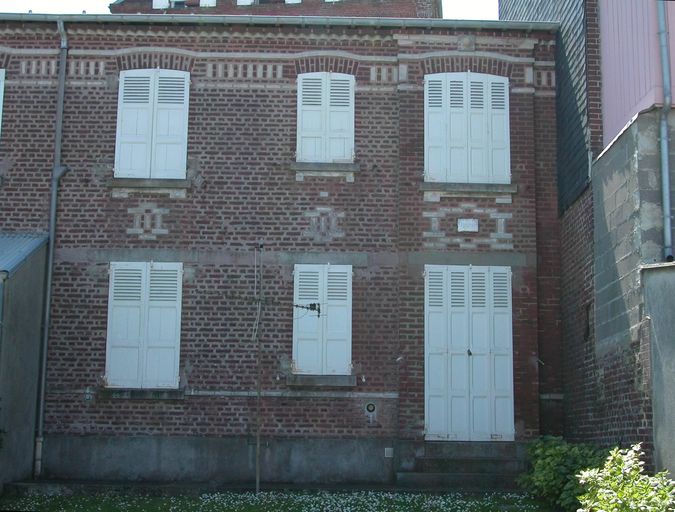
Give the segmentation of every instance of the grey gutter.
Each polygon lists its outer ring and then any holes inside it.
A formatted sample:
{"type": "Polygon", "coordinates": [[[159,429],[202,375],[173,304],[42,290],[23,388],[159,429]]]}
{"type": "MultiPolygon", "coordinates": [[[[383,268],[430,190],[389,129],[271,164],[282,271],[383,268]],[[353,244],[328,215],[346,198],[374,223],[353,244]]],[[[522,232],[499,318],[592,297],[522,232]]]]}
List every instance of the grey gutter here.
{"type": "Polygon", "coordinates": [[[657,0],[658,33],[659,37],[663,93],[663,104],[660,117],[660,140],[661,172],[662,202],[664,257],[664,261],[673,261],[671,210],[670,187],[669,140],[668,119],[672,103],[670,58],[669,51],[669,38],[666,20],[665,1],[657,0]]]}
{"type": "Polygon", "coordinates": [[[46,287],[42,330],[40,381],[37,408],[37,420],[34,459],[34,478],[39,479],[42,473],[42,462],[45,402],[48,346],[51,315],[52,282],[55,245],[58,190],[60,179],[70,170],[61,163],[62,147],[62,138],[65,96],[67,53],[68,55],[68,42],[63,20],[57,19],[56,21],[61,40],[60,47],[57,102],[55,128],[55,138],[54,163],[52,171],[48,245],[45,287],[46,287]]]}
{"type": "Polygon", "coordinates": [[[8,277],[8,272],[0,271],[0,363],[2,360],[3,334],[4,320],[4,299],[5,291],[4,287],[5,281],[8,277]]]}
{"type": "Polygon", "coordinates": [[[409,28],[436,29],[440,28],[457,29],[496,30],[515,30],[557,32],[560,23],[550,22],[517,22],[494,20],[456,20],[429,18],[380,18],[358,17],[302,16],[216,15],[139,14],[93,15],[84,14],[80,15],[23,14],[0,13],[0,21],[54,23],[60,21],[64,23],[87,23],[178,24],[207,25],[263,25],[286,26],[320,26],[333,27],[338,26],[384,28],[409,28]]]}

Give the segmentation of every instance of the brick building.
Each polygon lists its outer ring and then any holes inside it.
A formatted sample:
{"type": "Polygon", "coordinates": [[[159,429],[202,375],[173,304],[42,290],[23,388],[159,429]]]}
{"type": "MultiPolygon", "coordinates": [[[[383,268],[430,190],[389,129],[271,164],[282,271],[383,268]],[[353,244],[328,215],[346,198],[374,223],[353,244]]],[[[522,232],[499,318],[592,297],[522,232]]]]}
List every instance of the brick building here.
{"type": "Polygon", "coordinates": [[[110,6],[111,14],[189,14],[224,15],[324,16],[393,17],[410,18],[442,18],[442,4],[440,0],[318,0],[154,0],[116,0],[110,6]]]}
{"type": "Polygon", "coordinates": [[[675,471],[675,401],[672,390],[674,353],[672,347],[672,311],[667,298],[673,294],[672,231],[668,206],[672,192],[673,165],[669,161],[669,102],[666,98],[668,67],[672,68],[673,58],[666,50],[674,41],[668,30],[675,19],[675,6],[659,0],[566,0],[560,3],[543,0],[500,0],[500,19],[560,21],[556,59],[558,87],[558,175],[562,228],[562,278],[563,372],[565,384],[565,435],[571,439],[623,445],[642,441],[657,467],[675,471]]]}
{"type": "Polygon", "coordinates": [[[253,477],[257,418],[262,430],[262,481],[417,482],[421,459],[446,446],[519,455],[518,443],[557,428],[550,396],[559,393],[559,253],[555,166],[554,24],[407,19],[237,17],[175,14],[170,16],[0,15],[0,66],[5,76],[0,143],[0,230],[8,232],[43,232],[48,228],[50,181],[55,149],[68,172],[60,179],[46,382],[42,476],[52,478],[250,481],[253,477]],[[51,129],[59,108],[59,69],[65,69],[62,144],[51,129]]]}

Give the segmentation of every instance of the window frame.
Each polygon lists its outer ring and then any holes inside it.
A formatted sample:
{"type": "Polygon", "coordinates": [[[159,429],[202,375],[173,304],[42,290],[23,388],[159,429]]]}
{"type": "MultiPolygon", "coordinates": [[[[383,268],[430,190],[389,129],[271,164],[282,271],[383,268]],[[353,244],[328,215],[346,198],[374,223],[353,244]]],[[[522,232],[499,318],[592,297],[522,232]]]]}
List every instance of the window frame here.
{"type": "Polygon", "coordinates": [[[110,262],[106,338],[105,386],[109,388],[126,389],[178,389],[180,378],[179,374],[181,331],[183,262],[126,262],[110,262]],[[171,346],[166,345],[166,331],[154,330],[159,336],[152,340],[149,336],[151,317],[156,321],[161,316],[160,323],[166,326],[166,311],[175,315],[174,333],[171,346]],[[167,349],[172,350],[174,356],[169,378],[161,378],[152,364],[159,360],[164,361],[167,349]],[[153,271],[174,273],[175,282],[158,274],[155,291],[158,295],[170,293],[173,285],[175,295],[173,300],[153,298],[151,280],[153,271]],[[120,371],[119,360],[126,362],[133,356],[133,350],[137,351],[135,379],[131,377],[132,372],[125,368],[120,371]],[[133,271],[140,280],[139,298],[133,297],[135,280],[129,273],[122,275],[123,271],[133,271]],[[130,340],[133,336],[128,331],[134,328],[137,319],[137,340],[130,340]],[[150,350],[164,352],[154,359],[149,356],[150,350]],[[122,322],[122,330],[126,330],[126,337],[117,328],[118,322],[122,322]],[[115,296],[117,289],[116,279],[120,279],[119,296],[115,296]],[[125,356],[120,359],[119,350],[125,356]],[[158,374],[153,380],[152,373],[158,374]]]}
{"type": "MultiPolygon", "coordinates": [[[[187,155],[190,90],[190,73],[185,71],[155,68],[157,69],[133,69],[120,71],[119,79],[114,174],[114,178],[185,180],[187,175],[187,155]],[[148,103],[136,102],[125,102],[125,88],[127,80],[148,80],[148,103]],[[128,153],[134,150],[124,146],[139,143],[147,145],[144,153],[145,163],[138,169],[128,169],[123,167],[123,161],[128,153]],[[137,119],[141,119],[141,114],[146,117],[145,135],[123,133],[129,112],[134,110],[133,105],[137,105],[137,119]],[[179,154],[177,158],[169,158],[169,154],[165,155],[165,159],[172,162],[181,161],[177,169],[158,168],[159,153],[158,148],[162,144],[166,147],[173,146],[178,148],[179,154]],[[180,134],[160,133],[158,117],[161,112],[170,115],[172,111],[178,116],[164,120],[174,126],[179,119],[184,128],[180,134]],[[173,103],[179,96],[169,88],[177,85],[177,79],[183,80],[182,103],[173,103]],[[161,86],[163,82],[167,85],[165,90],[167,101],[162,102],[161,86]],[[157,140],[164,137],[162,143],[157,140]],[[145,137],[145,142],[139,138],[145,137]]],[[[138,93],[130,84],[130,95],[138,93]]],[[[133,153],[130,158],[134,158],[133,153]]]]}
{"type": "Polygon", "coordinates": [[[352,276],[353,270],[351,265],[310,264],[296,264],[294,268],[292,372],[297,375],[312,375],[335,376],[352,375],[352,299],[353,295],[352,276]],[[303,286],[300,279],[302,273],[318,273],[317,294],[307,301],[307,292],[300,291],[303,286]],[[308,353],[303,351],[313,349],[304,343],[316,343],[314,361],[306,362],[308,353]],[[335,276],[336,287],[330,291],[329,274],[335,276]],[[347,325],[329,324],[330,320],[342,318],[347,325]],[[314,303],[319,303],[318,311],[307,308],[314,303]],[[342,301],[339,297],[340,291],[344,292],[346,287],[346,296],[342,301]],[[316,338],[312,340],[312,329],[316,323],[316,338]],[[335,360],[329,360],[331,353],[336,355],[335,360]],[[343,289],[338,288],[342,283],[343,289]],[[303,345],[309,347],[304,350],[303,345]]]}
{"type": "Polygon", "coordinates": [[[427,74],[424,78],[424,182],[487,184],[511,184],[509,97],[509,77],[467,71],[427,74]]]}
{"type": "MultiPolygon", "coordinates": [[[[354,163],[355,157],[355,91],[356,85],[355,76],[345,73],[323,72],[298,73],[297,80],[296,154],[296,163],[324,163],[343,164],[354,163]],[[320,104],[305,104],[305,93],[310,97],[309,92],[305,88],[305,81],[321,80],[321,91],[320,104]],[[305,114],[312,112],[320,112],[321,129],[312,131],[305,114]],[[312,139],[319,139],[321,148],[312,153],[304,147],[304,141],[312,139]],[[336,158],[330,155],[334,151],[331,145],[333,141],[341,141],[344,148],[340,157],[336,158]],[[344,86],[346,81],[348,85],[348,105],[331,105],[331,98],[335,97],[336,102],[344,101],[344,88],[340,92],[340,88],[344,86]],[[338,120],[342,117],[343,130],[331,126],[334,119],[338,120]],[[343,83],[338,87],[339,82],[343,83]],[[332,95],[335,90],[335,96],[332,95]]],[[[315,100],[316,96],[309,100],[315,100]]]]}

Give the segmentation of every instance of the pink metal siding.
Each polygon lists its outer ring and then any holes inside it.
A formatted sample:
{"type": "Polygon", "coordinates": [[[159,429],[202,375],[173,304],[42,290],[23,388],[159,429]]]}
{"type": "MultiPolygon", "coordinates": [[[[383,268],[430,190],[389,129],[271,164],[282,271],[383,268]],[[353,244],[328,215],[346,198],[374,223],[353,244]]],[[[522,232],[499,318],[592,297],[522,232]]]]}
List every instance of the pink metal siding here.
{"type": "MultiPolygon", "coordinates": [[[[603,137],[605,147],[616,136],[635,114],[662,101],[661,72],[659,54],[656,0],[600,0],[600,15],[603,118],[603,137]]],[[[675,5],[667,3],[669,23],[672,31],[675,26],[675,5]]],[[[671,35],[671,62],[675,54],[672,33],[671,35]]]]}

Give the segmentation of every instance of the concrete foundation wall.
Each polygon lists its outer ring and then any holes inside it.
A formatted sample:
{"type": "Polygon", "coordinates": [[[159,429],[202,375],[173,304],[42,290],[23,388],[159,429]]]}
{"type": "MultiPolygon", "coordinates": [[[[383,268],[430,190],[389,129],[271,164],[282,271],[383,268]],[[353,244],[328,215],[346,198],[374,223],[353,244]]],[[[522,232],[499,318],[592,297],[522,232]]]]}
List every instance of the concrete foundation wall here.
{"type": "Polygon", "coordinates": [[[672,335],[675,331],[675,317],[672,313],[675,293],[675,266],[671,263],[655,268],[644,270],[645,313],[650,317],[650,333],[652,360],[654,443],[654,463],[658,470],[669,469],[671,476],[675,476],[675,396],[673,385],[675,381],[675,339],[672,335]]]}
{"type": "MultiPolygon", "coordinates": [[[[49,435],[45,442],[45,476],[72,479],[111,480],[138,480],[228,483],[251,482],[255,480],[255,437],[171,437],[149,436],[126,437],[49,435]]],[[[395,448],[395,441],[386,439],[263,438],[261,453],[261,481],[273,483],[381,483],[394,482],[394,457],[385,457],[385,448],[395,448]]]]}
{"type": "Polygon", "coordinates": [[[595,303],[597,350],[610,350],[615,346],[636,341],[642,318],[640,309],[643,301],[638,267],[642,264],[654,263],[661,260],[662,238],[661,198],[658,149],[658,112],[651,112],[642,115],[624,132],[595,164],[593,168],[593,184],[595,211],[594,235],[595,253],[594,271],[596,299],[595,303]]]}
{"type": "Polygon", "coordinates": [[[4,284],[5,297],[2,336],[0,340],[0,428],[2,439],[2,446],[0,450],[0,489],[3,483],[30,477],[32,471],[34,435],[35,424],[41,337],[40,321],[42,313],[45,260],[45,246],[31,256],[4,284]]]}

